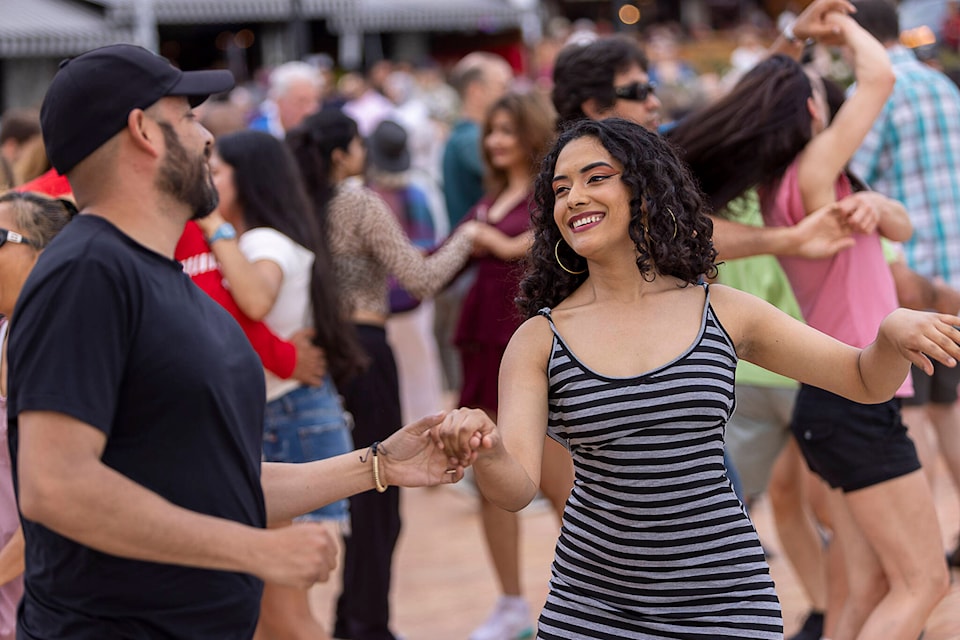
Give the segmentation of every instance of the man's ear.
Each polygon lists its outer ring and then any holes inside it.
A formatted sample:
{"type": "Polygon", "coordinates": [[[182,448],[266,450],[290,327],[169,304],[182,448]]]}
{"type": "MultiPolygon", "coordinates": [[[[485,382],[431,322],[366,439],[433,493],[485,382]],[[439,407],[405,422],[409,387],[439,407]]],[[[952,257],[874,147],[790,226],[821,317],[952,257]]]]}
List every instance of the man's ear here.
{"type": "Polygon", "coordinates": [[[158,143],[162,133],[156,123],[150,118],[146,116],[145,112],[141,109],[134,109],[129,113],[126,129],[134,146],[155,156],[159,156],[160,150],[158,143]]]}
{"type": "Polygon", "coordinates": [[[596,120],[602,119],[604,114],[609,109],[600,107],[598,101],[594,98],[589,98],[581,104],[581,109],[584,114],[591,119],[596,120]]]}

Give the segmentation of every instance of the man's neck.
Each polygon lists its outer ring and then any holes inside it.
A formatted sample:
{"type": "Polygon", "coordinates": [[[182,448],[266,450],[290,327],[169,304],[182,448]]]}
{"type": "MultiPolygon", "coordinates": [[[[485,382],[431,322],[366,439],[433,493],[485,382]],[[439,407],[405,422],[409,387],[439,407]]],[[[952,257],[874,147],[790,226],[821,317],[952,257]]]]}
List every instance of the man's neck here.
{"type": "Polygon", "coordinates": [[[141,198],[136,201],[111,198],[110,199],[85,203],[81,212],[96,215],[107,220],[123,233],[139,244],[159,254],[172,259],[176,245],[190,216],[183,204],[172,205],[168,203],[150,201],[150,198],[141,198]]]}

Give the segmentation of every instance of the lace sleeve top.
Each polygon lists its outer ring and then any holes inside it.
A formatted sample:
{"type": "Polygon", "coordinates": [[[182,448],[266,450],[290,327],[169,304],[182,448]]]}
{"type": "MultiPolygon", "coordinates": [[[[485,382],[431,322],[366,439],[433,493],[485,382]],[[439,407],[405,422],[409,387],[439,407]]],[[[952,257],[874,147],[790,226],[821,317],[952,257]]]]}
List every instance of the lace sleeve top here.
{"type": "Polygon", "coordinates": [[[425,257],[408,239],[395,217],[381,198],[365,187],[341,184],[328,206],[328,239],[344,311],[348,316],[357,311],[368,311],[388,316],[388,276],[393,275],[405,289],[418,298],[429,298],[450,281],[468,260],[473,242],[464,232],[457,232],[435,253],[425,257]]]}

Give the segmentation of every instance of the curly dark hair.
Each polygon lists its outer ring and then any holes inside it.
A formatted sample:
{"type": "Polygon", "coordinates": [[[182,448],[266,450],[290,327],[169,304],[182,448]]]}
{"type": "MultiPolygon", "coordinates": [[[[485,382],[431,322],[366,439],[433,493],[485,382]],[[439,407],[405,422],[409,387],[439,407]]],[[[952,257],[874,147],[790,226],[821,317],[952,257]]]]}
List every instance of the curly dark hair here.
{"type": "Polygon", "coordinates": [[[622,167],[621,179],[631,193],[630,203],[631,219],[629,232],[638,252],[636,263],[642,277],[651,282],[658,274],[672,276],[690,284],[716,275],[716,253],[712,241],[713,221],[705,214],[703,199],[690,174],[671,146],[656,134],[629,120],[614,118],[599,121],[585,120],[576,122],[563,131],[543,161],[535,183],[532,223],[534,242],[528,254],[525,274],[521,282],[517,304],[524,317],[531,317],[544,307],[553,307],[574,292],[589,276],[585,261],[567,248],[562,259],[566,267],[574,271],[585,270],[580,274],[571,274],[560,267],[555,256],[555,248],[562,235],[554,219],[555,196],[552,185],[558,155],[568,143],[582,137],[594,137],[622,167]]]}

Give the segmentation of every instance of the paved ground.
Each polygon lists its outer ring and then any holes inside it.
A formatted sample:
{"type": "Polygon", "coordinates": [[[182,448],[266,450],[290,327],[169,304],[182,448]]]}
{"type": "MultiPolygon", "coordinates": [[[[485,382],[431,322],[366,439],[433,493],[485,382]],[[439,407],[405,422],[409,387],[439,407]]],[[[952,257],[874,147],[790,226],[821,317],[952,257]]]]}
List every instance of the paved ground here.
{"type": "MultiPolygon", "coordinates": [[[[403,498],[404,528],[395,563],[395,583],[393,600],[395,629],[409,640],[466,640],[471,630],[485,618],[497,595],[482,537],[474,498],[458,486],[431,489],[405,490],[403,498]]],[[[544,601],[558,525],[551,511],[535,504],[522,513],[524,579],[531,608],[537,610],[544,601]]],[[[773,553],[771,569],[781,599],[787,636],[797,629],[807,608],[804,597],[778,547],[767,506],[761,500],[752,513],[766,549],[773,553]]],[[[952,590],[931,616],[924,640],[960,640],[960,572],[954,570],[952,590]]],[[[941,471],[936,494],[946,546],[954,543],[960,517],[952,489],[948,487],[945,476],[941,471]]],[[[318,616],[329,622],[335,590],[335,585],[319,585],[312,593],[318,616]]]]}

